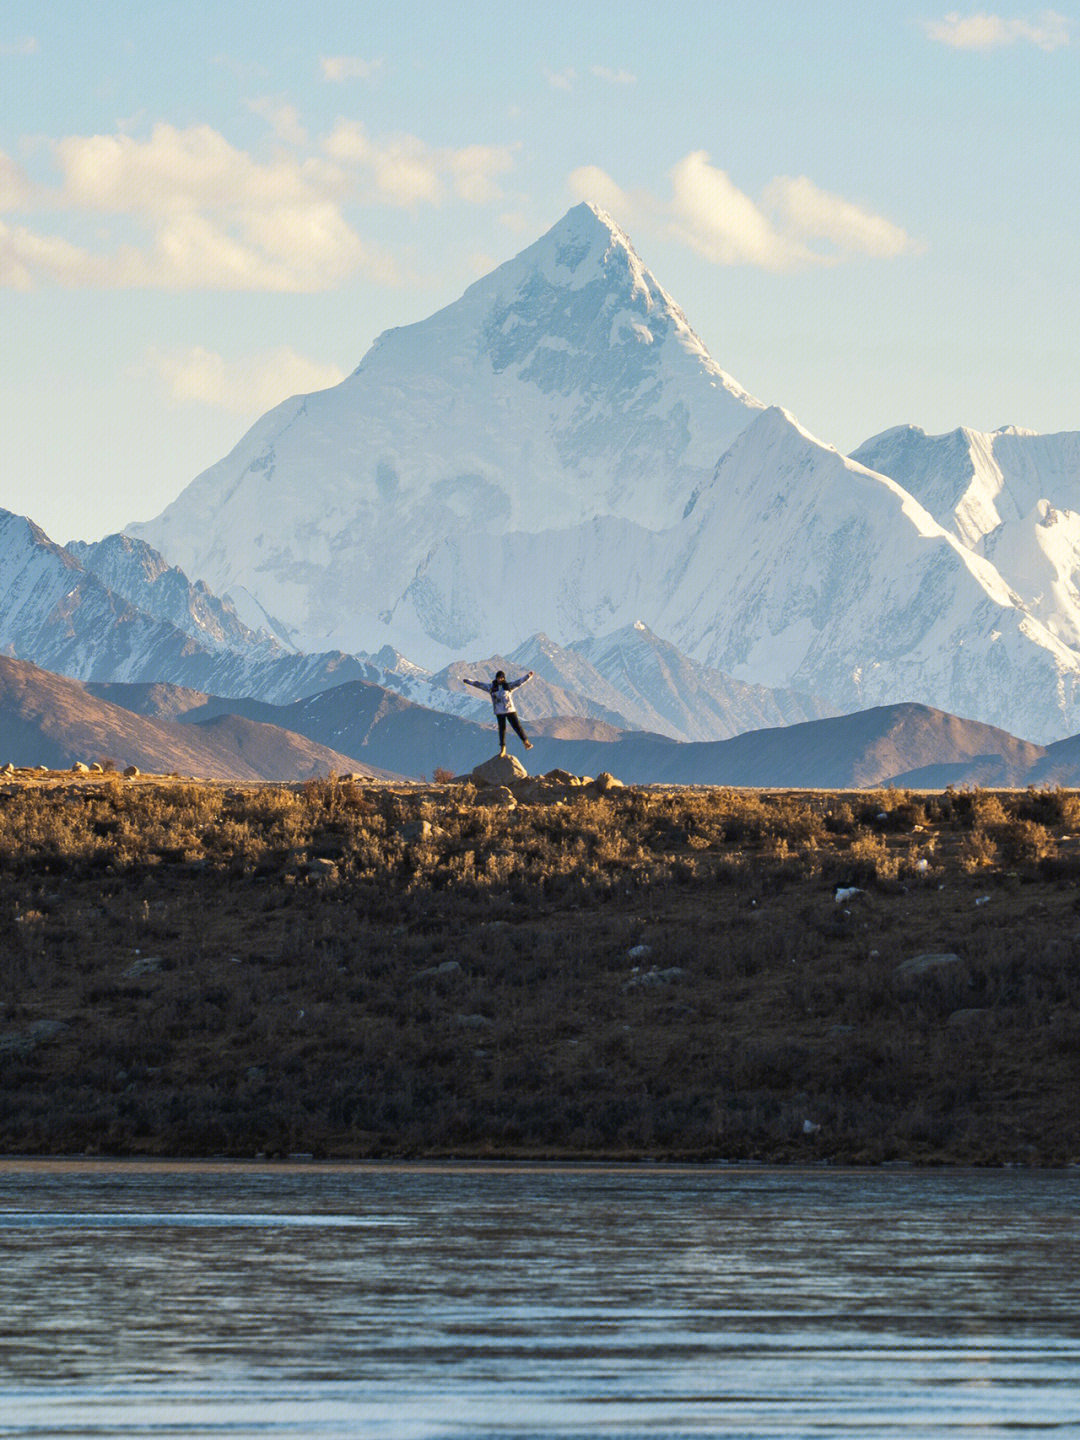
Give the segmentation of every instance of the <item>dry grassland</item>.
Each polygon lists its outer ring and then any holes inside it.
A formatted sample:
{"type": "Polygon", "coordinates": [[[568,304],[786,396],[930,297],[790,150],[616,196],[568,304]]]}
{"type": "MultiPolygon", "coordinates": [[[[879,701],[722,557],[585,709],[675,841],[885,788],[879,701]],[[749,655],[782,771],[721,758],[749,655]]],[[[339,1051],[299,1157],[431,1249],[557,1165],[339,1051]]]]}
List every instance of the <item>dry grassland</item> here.
{"type": "Polygon", "coordinates": [[[709,789],[563,789],[513,809],[482,803],[468,786],[390,787],[339,781],[257,786],[53,775],[16,777],[0,787],[0,1152],[256,1156],[573,1156],[1060,1164],[1080,1161],[1080,797],[1072,792],[778,793],[709,789]]]}

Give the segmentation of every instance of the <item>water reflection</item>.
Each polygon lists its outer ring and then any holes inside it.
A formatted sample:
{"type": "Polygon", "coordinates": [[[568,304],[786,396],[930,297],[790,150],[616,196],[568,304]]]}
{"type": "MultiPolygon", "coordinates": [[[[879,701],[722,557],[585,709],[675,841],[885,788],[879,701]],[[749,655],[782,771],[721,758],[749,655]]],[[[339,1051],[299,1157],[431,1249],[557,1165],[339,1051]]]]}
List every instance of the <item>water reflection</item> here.
{"type": "Polygon", "coordinates": [[[0,1437],[19,1436],[447,1436],[896,1436],[1080,1434],[1080,1176],[1075,1172],[916,1173],[643,1168],[24,1166],[0,1166],[0,1437]]]}

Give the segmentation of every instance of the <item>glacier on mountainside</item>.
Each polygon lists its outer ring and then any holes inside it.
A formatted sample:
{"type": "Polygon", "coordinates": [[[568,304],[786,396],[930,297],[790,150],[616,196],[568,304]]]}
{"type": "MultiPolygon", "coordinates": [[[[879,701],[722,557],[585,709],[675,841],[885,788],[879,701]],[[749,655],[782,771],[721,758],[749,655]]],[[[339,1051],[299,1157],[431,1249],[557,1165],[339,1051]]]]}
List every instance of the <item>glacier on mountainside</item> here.
{"type": "Polygon", "coordinates": [[[989,559],[1019,597],[1024,608],[1058,639],[1074,648],[1080,647],[1080,432],[1040,434],[1010,426],[988,433],[963,428],[934,437],[911,425],[893,428],[865,442],[851,457],[899,482],[972,551],[989,559]]]}

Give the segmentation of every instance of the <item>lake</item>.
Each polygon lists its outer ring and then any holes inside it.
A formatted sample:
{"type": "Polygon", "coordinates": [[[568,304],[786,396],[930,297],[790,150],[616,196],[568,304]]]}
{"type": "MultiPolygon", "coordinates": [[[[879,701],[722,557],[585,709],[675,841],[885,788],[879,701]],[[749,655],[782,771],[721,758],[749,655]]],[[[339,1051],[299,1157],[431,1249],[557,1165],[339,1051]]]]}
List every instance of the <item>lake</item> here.
{"type": "Polygon", "coordinates": [[[779,1169],[743,1166],[222,1165],[0,1161],[0,1437],[386,1437],[391,1440],[443,1437],[825,1437],[1080,1436],[1080,1172],[779,1169]]]}

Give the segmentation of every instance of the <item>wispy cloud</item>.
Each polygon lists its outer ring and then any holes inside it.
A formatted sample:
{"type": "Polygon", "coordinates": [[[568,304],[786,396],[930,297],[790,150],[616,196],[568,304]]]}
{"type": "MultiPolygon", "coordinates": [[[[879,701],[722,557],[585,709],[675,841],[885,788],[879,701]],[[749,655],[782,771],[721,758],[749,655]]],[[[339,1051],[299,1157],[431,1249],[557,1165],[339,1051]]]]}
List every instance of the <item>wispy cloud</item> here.
{"type": "Polygon", "coordinates": [[[577,72],[571,67],[567,67],[559,71],[544,70],[544,74],[548,83],[552,88],[564,91],[571,91],[578,78],[577,72]]]}
{"type": "Polygon", "coordinates": [[[7,213],[14,210],[21,210],[32,205],[36,194],[36,189],[22,167],[0,150],[0,213],[7,213]]]}
{"type": "Polygon", "coordinates": [[[286,345],[267,352],[231,359],[201,347],[170,351],[151,350],[147,356],[147,366],[161,381],[171,402],[175,404],[202,404],[244,416],[260,414],[291,396],[328,388],[341,382],[346,376],[338,367],[312,361],[286,345]]]}
{"type": "Polygon", "coordinates": [[[569,177],[569,188],[575,200],[593,202],[613,217],[629,224],[638,208],[637,202],[605,172],[597,166],[584,166],[573,171],[569,177]]]}
{"type": "Polygon", "coordinates": [[[322,56],[320,60],[321,69],[324,80],[334,83],[340,83],[353,79],[370,80],[384,64],[382,58],[370,60],[355,56],[322,56]]]}
{"type": "Polygon", "coordinates": [[[295,106],[282,100],[269,97],[260,97],[246,102],[250,111],[266,121],[277,137],[284,143],[300,149],[307,144],[308,134],[300,119],[299,112],[295,106]]]}
{"type": "Polygon", "coordinates": [[[881,216],[872,213],[844,198],[819,189],[806,177],[779,177],[768,185],[763,194],[763,203],[784,234],[810,244],[821,242],[831,246],[837,257],[860,255],[885,259],[908,253],[917,248],[901,227],[881,216]]]}
{"type": "MultiPolygon", "coordinates": [[[[279,151],[266,160],[233,145],[219,132],[206,124],[182,129],[160,122],[143,138],[126,133],[66,136],[49,144],[60,182],[49,187],[34,183],[11,158],[0,157],[0,248],[0,286],[26,289],[42,283],[72,287],[257,290],[303,292],[329,289],[359,273],[378,285],[405,283],[394,256],[360,237],[347,215],[349,206],[440,204],[453,200],[484,206],[502,199],[498,179],[514,165],[511,146],[430,147],[414,135],[373,139],[358,124],[343,121],[309,154],[279,151]],[[35,224],[12,223],[13,213],[48,213],[57,233],[43,234],[35,224]],[[87,245],[84,237],[95,231],[103,237],[87,245]]],[[[308,136],[294,107],[268,98],[250,104],[296,152],[304,149],[308,136]]]]}
{"type": "Polygon", "coordinates": [[[43,282],[76,287],[312,291],[328,288],[355,272],[384,284],[399,280],[393,260],[359,238],[342,213],[342,203],[349,191],[349,178],[323,158],[278,157],[266,163],[233,146],[208,125],[181,129],[159,123],[145,140],[123,134],[64,137],[50,147],[62,179],[58,189],[37,188],[32,198],[35,208],[75,215],[116,217],[142,227],[148,236],[140,244],[126,240],[110,250],[90,250],[61,236],[42,235],[24,227],[0,226],[0,284],[22,288],[43,282]]]}
{"type": "Polygon", "coordinates": [[[406,134],[375,139],[358,122],[341,120],[325,142],[325,153],[335,162],[361,170],[372,199],[407,208],[419,204],[440,205],[449,192],[472,204],[487,204],[501,198],[496,178],[513,167],[513,148],[505,146],[430,147],[418,137],[406,134]]]}
{"type": "Polygon", "coordinates": [[[637,81],[637,75],[623,69],[615,70],[602,66],[592,66],[590,73],[596,78],[615,85],[634,85],[637,81]]]}
{"type": "Polygon", "coordinates": [[[28,35],[14,41],[0,42],[0,56],[14,57],[19,56],[29,56],[37,53],[39,48],[36,37],[28,35]]]}
{"type": "Polygon", "coordinates": [[[713,165],[705,151],[695,151],[682,158],[670,171],[671,193],[665,198],[624,190],[599,167],[581,167],[569,176],[569,187],[575,198],[592,200],[623,222],[645,220],[662,225],[667,233],[715,264],[727,266],[747,265],[776,272],[833,264],[858,257],[891,258],[922,248],[900,226],[844,197],[822,190],[806,177],[777,177],[756,200],[739,189],[726,172],[713,165]]]}
{"type": "Polygon", "coordinates": [[[1036,19],[1019,17],[1009,18],[986,12],[978,12],[966,15],[953,11],[940,20],[923,21],[925,31],[931,39],[956,49],[983,50],[1006,47],[1018,43],[1029,43],[1047,52],[1069,45],[1071,38],[1072,20],[1052,10],[1046,10],[1036,19]]]}

